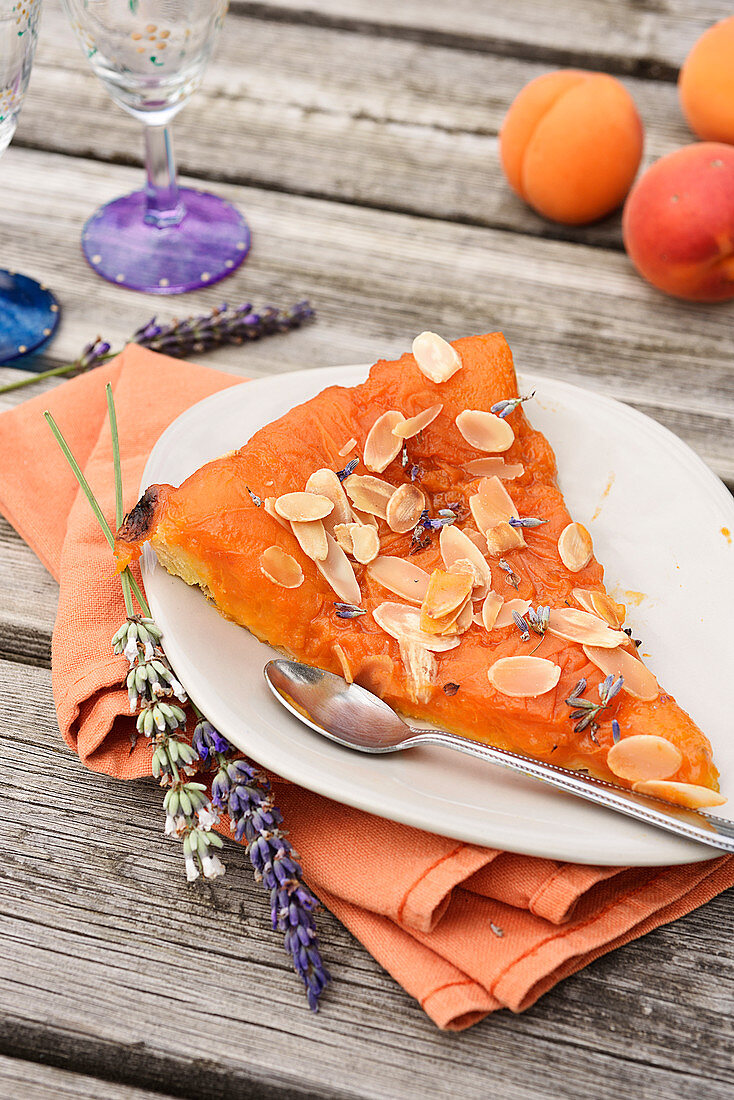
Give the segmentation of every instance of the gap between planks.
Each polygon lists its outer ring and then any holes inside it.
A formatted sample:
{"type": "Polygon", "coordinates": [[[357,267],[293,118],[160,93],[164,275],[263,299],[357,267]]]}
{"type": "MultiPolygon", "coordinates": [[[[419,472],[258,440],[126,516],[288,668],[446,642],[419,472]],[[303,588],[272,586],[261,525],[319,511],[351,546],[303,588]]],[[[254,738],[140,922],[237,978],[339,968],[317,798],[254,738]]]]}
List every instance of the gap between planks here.
{"type": "Polygon", "coordinates": [[[539,5],[536,0],[513,0],[512,5],[479,4],[474,0],[457,0],[449,6],[439,0],[372,0],[320,0],[318,5],[304,7],[303,0],[268,0],[259,2],[233,0],[232,11],[262,20],[327,27],[380,38],[392,38],[462,50],[480,51],[543,62],[554,67],[579,67],[603,70],[615,74],[633,74],[656,80],[674,80],[687,50],[711,23],[730,15],[730,7],[724,2],[653,4],[598,0],[567,0],[561,5],[539,5]]]}
{"type": "Polygon", "coordinates": [[[170,1095],[117,1084],[35,1062],[24,1061],[13,1057],[0,1056],[0,1095],[9,1100],[167,1100],[170,1095]]]}

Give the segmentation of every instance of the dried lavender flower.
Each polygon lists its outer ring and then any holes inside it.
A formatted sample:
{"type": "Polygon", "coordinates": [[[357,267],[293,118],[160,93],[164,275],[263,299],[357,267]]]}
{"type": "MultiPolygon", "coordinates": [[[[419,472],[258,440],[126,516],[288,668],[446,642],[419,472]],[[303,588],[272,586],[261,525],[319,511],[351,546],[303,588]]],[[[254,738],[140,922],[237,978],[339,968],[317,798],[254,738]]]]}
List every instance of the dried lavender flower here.
{"type": "Polygon", "coordinates": [[[334,605],[336,609],[336,616],[345,619],[355,618],[367,613],[366,610],[357,606],[352,604],[334,601],[334,605]]]}
{"type": "Polygon", "coordinates": [[[515,624],[521,632],[521,641],[525,642],[529,640],[530,635],[527,622],[518,612],[513,610],[512,615],[515,624]]]}
{"type": "Polygon", "coordinates": [[[491,406],[490,411],[503,420],[522,403],[533,398],[536,391],[532,391],[529,395],[519,397],[511,399],[502,400],[491,406]]]}
{"type": "Polygon", "coordinates": [[[514,528],[522,528],[529,529],[536,528],[547,523],[547,520],[534,517],[511,517],[508,521],[509,525],[514,528]]]}
{"type": "Polygon", "coordinates": [[[519,588],[520,578],[514,571],[504,558],[500,558],[498,562],[499,567],[507,574],[507,582],[516,590],[519,588]]]}
{"type": "Polygon", "coordinates": [[[336,475],[339,479],[341,483],[354,472],[360,461],[359,457],[355,457],[347,463],[343,469],[336,471],[336,475]]]}
{"type": "Polygon", "coordinates": [[[530,608],[527,613],[528,622],[532,630],[542,638],[545,634],[549,623],[550,609],[549,605],[544,606],[538,605],[537,609],[530,608]]]}
{"type": "Polygon", "coordinates": [[[566,704],[572,708],[570,719],[576,723],[573,728],[575,732],[581,732],[588,728],[591,739],[598,744],[595,734],[598,729],[597,717],[609,704],[622,688],[624,681],[622,675],[616,678],[610,674],[598,687],[600,703],[595,703],[591,700],[583,698],[583,693],[586,688],[586,680],[582,678],[574,688],[571,695],[565,700],[566,704]]]}

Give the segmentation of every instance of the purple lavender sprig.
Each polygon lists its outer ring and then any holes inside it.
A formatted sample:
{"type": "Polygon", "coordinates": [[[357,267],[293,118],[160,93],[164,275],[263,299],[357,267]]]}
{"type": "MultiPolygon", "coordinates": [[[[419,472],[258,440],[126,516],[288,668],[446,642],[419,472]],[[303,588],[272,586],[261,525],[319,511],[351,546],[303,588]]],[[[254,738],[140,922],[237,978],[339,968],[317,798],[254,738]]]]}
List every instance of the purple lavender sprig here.
{"type": "MultiPolygon", "coordinates": [[[[210,754],[218,769],[212,783],[212,803],[218,809],[228,812],[236,839],[246,845],[256,879],[270,894],[272,928],[283,933],[285,949],[291,956],[295,970],[303,982],[311,1010],[318,1011],[318,1000],[331,978],[321,959],[314,913],[320,903],[304,883],[298,857],[281,828],[283,818],[274,803],[270,782],[264,773],[244,759],[231,759],[236,751],[230,744],[225,751],[213,747],[215,738],[227,742],[210,726],[206,736],[211,742],[210,754]]],[[[205,739],[202,733],[199,744],[205,739]]]]}
{"type": "MultiPolygon", "coordinates": [[[[129,341],[173,357],[183,358],[191,354],[201,354],[215,347],[226,345],[239,345],[268,335],[290,331],[314,320],[315,314],[308,301],[304,300],[286,309],[269,306],[257,311],[249,302],[231,309],[224,303],[207,314],[159,325],[155,316],[137,330],[129,341]]],[[[39,373],[0,387],[0,395],[47,378],[80,374],[97,366],[116,355],[110,344],[98,337],[86,346],[78,358],[71,363],[39,373]]]]}
{"type": "Polygon", "coordinates": [[[284,310],[269,305],[258,311],[249,302],[231,309],[224,303],[207,314],[159,325],[155,316],[135,332],[131,341],[155,351],[179,358],[183,358],[193,353],[200,354],[218,346],[238,345],[276,333],[287,332],[313,320],[316,314],[307,301],[302,301],[284,310]]]}

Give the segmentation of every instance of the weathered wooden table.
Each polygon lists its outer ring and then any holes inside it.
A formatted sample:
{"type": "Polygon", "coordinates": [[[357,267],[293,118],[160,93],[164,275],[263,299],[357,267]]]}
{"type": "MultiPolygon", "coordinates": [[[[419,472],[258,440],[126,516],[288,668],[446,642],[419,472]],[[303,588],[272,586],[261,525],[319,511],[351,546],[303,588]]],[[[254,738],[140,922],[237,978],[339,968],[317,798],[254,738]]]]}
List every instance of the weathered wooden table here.
{"type": "MultiPolygon", "coordinates": [[[[140,128],[112,104],[87,67],[55,0],[48,0],[35,70],[16,139],[1,164],[1,261],[50,283],[63,303],[63,323],[43,365],[70,361],[97,332],[117,346],[154,312],[167,319],[227,300],[286,303],[308,295],[318,310],[318,324],[293,335],[210,355],[207,362],[251,376],[401,353],[417,330],[430,327],[450,336],[502,328],[521,368],[570,380],[630,402],[677,432],[731,485],[734,481],[734,313],[731,306],[688,306],[659,295],[636,278],[621,248],[619,217],[576,231],[542,222],[509,193],[497,166],[497,130],[508,104],[524,82],[551,68],[576,64],[622,75],[647,124],[647,160],[692,140],[677,108],[675,74],[690,45],[711,21],[732,13],[728,0],[558,0],[554,3],[417,0],[234,0],[217,58],[175,127],[180,166],[193,180],[207,181],[246,212],[255,235],[251,259],[229,282],[183,299],[147,299],[102,282],[88,270],[78,249],[81,223],[97,204],[139,184],[140,128]]],[[[0,520],[1,793],[0,926],[0,1095],[4,1097],[381,1097],[727,1097],[732,1095],[732,900],[722,897],[686,918],[600,960],[563,983],[520,1018],[500,1012],[464,1034],[443,1034],[327,912],[321,918],[323,947],[336,980],[317,1018],[307,1011],[240,850],[229,852],[226,888],[186,889],[176,848],[162,840],[158,790],[150,783],[123,784],[85,771],[60,741],[50,695],[49,646],[57,594],[54,583],[10,527],[0,520]]]]}

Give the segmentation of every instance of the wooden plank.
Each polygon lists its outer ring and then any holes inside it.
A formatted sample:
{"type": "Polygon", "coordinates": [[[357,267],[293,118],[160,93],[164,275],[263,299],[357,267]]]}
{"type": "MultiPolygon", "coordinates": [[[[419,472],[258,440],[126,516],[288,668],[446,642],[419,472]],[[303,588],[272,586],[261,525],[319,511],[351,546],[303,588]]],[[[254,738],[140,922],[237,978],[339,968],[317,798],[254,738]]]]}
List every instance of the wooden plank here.
{"type": "MultiPolygon", "coordinates": [[[[10,147],[0,169],[13,184],[5,189],[0,219],[5,261],[47,281],[61,297],[65,319],[46,360],[53,364],[74,358],[89,338],[102,332],[116,347],[154,312],[165,318],[209,308],[225,296],[232,302],[243,300],[289,302],[308,295],[317,309],[319,322],[298,332],[211,354],[206,361],[255,375],[305,367],[366,361],[403,352],[416,332],[432,327],[451,337],[502,328],[511,344],[519,369],[566,379],[631,403],[678,432],[722,478],[734,479],[731,433],[734,420],[734,304],[690,306],[663,296],[637,279],[624,256],[607,250],[412,217],[223,184],[217,189],[249,214],[256,242],[249,262],[224,283],[174,302],[131,293],[98,279],[87,267],[78,251],[79,225],[96,204],[134,187],[139,175],[132,169],[10,147]]],[[[19,376],[6,370],[3,380],[19,376]]]]}
{"type": "MultiPolygon", "coordinates": [[[[177,154],[183,171],[207,178],[276,188],[284,191],[564,239],[622,248],[619,214],[590,227],[563,227],[540,218],[510,191],[499,166],[497,132],[512,99],[526,82],[548,69],[546,64],[383,38],[375,48],[365,48],[365,36],[345,30],[275,23],[232,14],[204,83],[175,124],[177,154]]],[[[139,123],[110,104],[109,96],[82,57],[58,0],[52,0],[44,12],[44,30],[15,144],[108,160],[140,161],[142,143],[139,123]]],[[[637,102],[646,127],[646,163],[690,141],[673,85],[630,79],[625,82],[637,102]]]]}
{"type": "Polygon", "coordinates": [[[0,516],[0,637],[0,657],[44,667],[50,667],[50,630],[55,618],[59,588],[33,553],[4,519],[0,516]]]}
{"type": "Polygon", "coordinates": [[[448,5],[439,0],[338,0],[261,0],[251,3],[235,0],[236,9],[258,14],[271,20],[278,16],[298,22],[308,21],[321,25],[357,27],[371,34],[402,36],[412,40],[448,43],[455,47],[503,51],[518,56],[540,57],[558,65],[585,65],[670,79],[697,37],[715,21],[732,15],[728,0],[669,0],[640,3],[611,0],[564,0],[562,5],[539,3],[535,0],[514,0],[513,4],[479,3],[474,0],[458,0],[448,5]]]}
{"type": "Polygon", "coordinates": [[[176,844],[161,837],[160,791],[148,782],[122,783],[83,770],[55,733],[47,671],[0,662],[0,758],[6,804],[0,826],[3,854],[0,918],[4,946],[0,980],[0,1052],[30,1059],[39,1058],[98,1077],[181,1095],[312,1097],[416,1098],[449,1094],[485,1100],[488,1086],[498,1099],[547,1100],[548,1095],[605,1100],[633,1094],[649,1100],[729,1096],[734,1082],[726,1017],[734,989],[734,965],[730,952],[734,913],[724,898],[596,963],[564,983],[523,1016],[500,1013],[460,1036],[438,1032],[417,1007],[327,913],[320,918],[323,949],[336,979],[317,1018],[311,1015],[266,920],[263,893],[253,885],[241,848],[227,844],[228,876],[210,889],[185,886],[176,844]]]}
{"type": "Polygon", "coordinates": [[[155,1100],[166,1100],[162,1093],[150,1091],[104,1081],[51,1067],[0,1056],[0,1094],[10,1100],[155,1100]]]}

